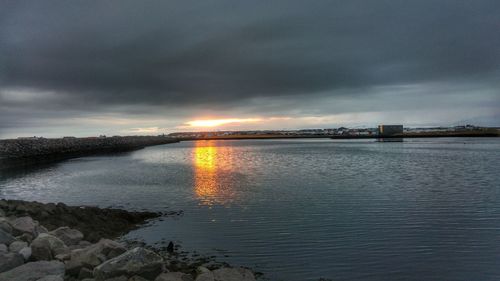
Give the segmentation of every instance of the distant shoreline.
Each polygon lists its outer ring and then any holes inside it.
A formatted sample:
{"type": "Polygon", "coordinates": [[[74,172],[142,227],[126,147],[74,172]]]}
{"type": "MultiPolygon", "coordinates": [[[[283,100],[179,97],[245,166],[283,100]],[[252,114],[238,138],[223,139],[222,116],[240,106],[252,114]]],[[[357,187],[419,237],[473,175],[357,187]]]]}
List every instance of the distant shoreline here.
{"type": "Polygon", "coordinates": [[[275,139],[341,139],[345,140],[368,139],[389,139],[422,138],[465,137],[500,137],[500,130],[488,130],[486,131],[438,132],[427,132],[417,133],[413,132],[396,135],[387,136],[369,135],[290,135],[268,134],[236,135],[201,137],[179,138],[175,138],[163,136],[139,136],[117,137],[89,138],[66,138],[48,139],[42,138],[12,139],[0,140],[0,169],[14,168],[21,166],[28,166],[87,156],[104,154],[117,153],[141,149],[145,147],[150,146],[174,143],[185,141],[210,140],[252,140],[275,139]]]}
{"type": "Polygon", "coordinates": [[[325,139],[373,139],[396,138],[431,138],[454,137],[500,137],[500,130],[494,131],[481,131],[459,132],[439,132],[407,133],[388,136],[370,135],[285,135],[265,134],[243,135],[216,136],[204,137],[176,138],[180,141],[209,140],[224,140],[265,139],[316,139],[320,138],[325,139]]]}

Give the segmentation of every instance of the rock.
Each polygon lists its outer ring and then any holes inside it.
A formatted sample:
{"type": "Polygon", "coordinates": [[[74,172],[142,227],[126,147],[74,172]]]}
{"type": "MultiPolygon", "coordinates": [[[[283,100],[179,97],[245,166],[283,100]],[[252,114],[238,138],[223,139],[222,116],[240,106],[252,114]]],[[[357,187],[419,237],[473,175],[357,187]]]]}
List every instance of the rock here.
{"type": "Polygon", "coordinates": [[[55,236],[62,240],[67,246],[76,245],[83,239],[83,234],[79,231],[78,230],[67,227],[60,227],[55,230],[51,231],[50,234],[55,236]]]}
{"type": "Polygon", "coordinates": [[[0,244],[0,253],[7,253],[9,251],[7,246],[4,244],[0,244]]]}
{"type": "Polygon", "coordinates": [[[128,281],[128,278],[125,276],[120,276],[118,277],[111,278],[104,280],[107,281],[128,281]]]}
{"type": "Polygon", "coordinates": [[[163,266],[163,260],[161,256],[149,250],[139,247],[137,247],[105,262],[94,269],[94,278],[99,281],[114,277],[123,275],[132,276],[137,275],[145,278],[152,279],[162,272],[163,266]]]}
{"type": "Polygon", "coordinates": [[[255,278],[253,274],[250,270],[243,268],[221,268],[213,271],[214,280],[217,281],[255,281],[255,278]]]}
{"type": "Polygon", "coordinates": [[[0,255],[0,272],[4,272],[21,265],[24,263],[24,259],[22,255],[15,253],[3,253],[1,254],[0,255]]]}
{"type": "Polygon", "coordinates": [[[71,257],[69,260],[65,260],[64,262],[66,271],[66,274],[70,276],[77,277],[80,271],[83,266],[82,263],[76,260],[72,260],[71,257]]]}
{"type": "MultiPolygon", "coordinates": [[[[144,223],[149,219],[158,217],[161,214],[150,212],[131,212],[119,209],[102,209],[97,207],[83,206],[69,206],[62,204],[57,204],[51,203],[45,204],[37,202],[27,202],[16,200],[4,200],[0,199],[0,204],[4,204],[6,208],[2,208],[8,215],[21,216],[25,216],[25,211],[16,211],[18,206],[28,206],[32,212],[29,216],[44,226],[51,230],[57,229],[59,227],[66,226],[81,231],[86,239],[92,243],[96,243],[102,238],[116,237],[129,231],[144,223]]],[[[32,236],[37,237],[37,233],[32,236]]],[[[15,234],[12,236],[19,236],[15,234]]]]}
{"type": "Polygon", "coordinates": [[[43,226],[40,225],[36,227],[36,231],[40,234],[41,233],[49,233],[49,231],[43,226]]]}
{"type": "Polygon", "coordinates": [[[144,278],[140,276],[135,275],[135,276],[132,277],[127,280],[129,281],[149,281],[149,280],[144,278]]]}
{"type": "Polygon", "coordinates": [[[25,261],[28,261],[30,258],[32,254],[32,250],[31,247],[26,247],[22,249],[19,251],[19,255],[20,253],[24,258],[25,261]]]}
{"type": "Polygon", "coordinates": [[[64,264],[58,261],[39,261],[37,262],[33,262],[27,263],[5,272],[0,273],[0,281],[28,281],[37,280],[49,276],[57,276],[64,277],[65,270],[64,268],[64,264]]]}
{"type": "Polygon", "coordinates": [[[86,267],[91,269],[107,260],[118,256],[126,251],[126,248],[121,244],[117,242],[107,239],[102,239],[97,243],[89,246],[83,249],[79,249],[71,251],[70,260],[66,264],[68,274],[73,275],[78,275],[81,268],[86,267]]]}
{"type": "Polygon", "coordinates": [[[46,233],[42,233],[31,243],[32,255],[35,260],[52,260],[57,255],[67,253],[69,252],[69,250],[62,240],[56,237],[46,233]]]}
{"type": "Polygon", "coordinates": [[[92,245],[92,243],[88,241],[83,240],[81,241],[77,244],[83,248],[87,247],[91,245],[92,245]]]}
{"type": "Polygon", "coordinates": [[[94,278],[93,277],[93,270],[83,267],[82,267],[78,275],[78,279],[94,278]]]}
{"type": "Polygon", "coordinates": [[[46,219],[51,215],[46,211],[41,211],[40,213],[40,217],[44,219],[46,219]]]}
{"type": "Polygon", "coordinates": [[[65,261],[70,259],[71,255],[70,253],[65,253],[63,254],[59,254],[54,257],[57,260],[61,261],[65,261]]]}
{"type": "Polygon", "coordinates": [[[82,280],[80,281],[95,281],[95,279],[91,278],[87,278],[82,280]]]}
{"type": "Polygon", "coordinates": [[[28,243],[23,241],[13,241],[9,246],[9,251],[12,252],[17,253],[22,249],[28,246],[28,243]]]}
{"type": "Polygon", "coordinates": [[[33,236],[33,235],[26,233],[22,234],[22,235],[15,237],[19,240],[24,241],[28,243],[31,243],[32,242],[34,237],[33,236]]]}
{"type": "Polygon", "coordinates": [[[13,230],[13,235],[21,235],[25,233],[32,235],[35,238],[38,234],[37,230],[38,222],[34,221],[31,217],[26,216],[24,217],[20,217],[15,219],[11,221],[11,225],[13,230]]]}
{"type": "Polygon", "coordinates": [[[17,213],[18,213],[27,214],[25,213],[33,214],[34,212],[33,208],[28,204],[21,204],[17,206],[16,205],[15,209],[17,213]]]}
{"type": "Polygon", "coordinates": [[[16,240],[12,235],[6,232],[2,229],[0,229],[0,244],[10,245],[10,244],[16,240]]]}
{"type": "Polygon", "coordinates": [[[0,210],[0,217],[6,217],[6,216],[5,212],[1,209],[0,210]]]}
{"type": "Polygon", "coordinates": [[[87,247],[91,245],[92,245],[92,243],[87,241],[80,241],[78,244],[74,245],[70,245],[69,247],[71,250],[82,249],[87,247]]]}
{"type": "Polygon", "coordinates": [[[214,276],[212,272],[207,268],[202,266],[199,266],[196,270],[196,271],[198,275],[196,278],[196,281],[214,281],[214,276]]]}
{"type": "Polygon", "coordinates": [[[11,234],[13,230],[12,227],[6,217],[0,217],[0,229],[5,231],[6,232],[11,234]]]}
{"type": "Polygon", "coordinates": [[[180,272],[171,272],[167,273],[163,273],[156,277],[157,278],[153,280],[155,281],[193,281],[193,279],[190,275],[180,272]]]}
{"type": "Polygon", "coordinates": [[[207,268],[202,266],[198,266],[200,267],[197,267],[196,272],[199,274],[212,272],[207,268]]]}
{"type": "Polygon", "coordinates": [[[173,253],[174,251],[174,245],[172,241],[170,241],[167,247],[167,251],[170,253],[173,253]]]}
{"type": "Polygon", "coordinates": [[[195,281],[215,281],[214,276],[212,272],[205,272],[200,274],[196,277],[195,281]]]}
{"type": "Polygon", "coordinates": [[[35,281],[64,281],[63,277],[56,275],[49,275],[35,281]]]}

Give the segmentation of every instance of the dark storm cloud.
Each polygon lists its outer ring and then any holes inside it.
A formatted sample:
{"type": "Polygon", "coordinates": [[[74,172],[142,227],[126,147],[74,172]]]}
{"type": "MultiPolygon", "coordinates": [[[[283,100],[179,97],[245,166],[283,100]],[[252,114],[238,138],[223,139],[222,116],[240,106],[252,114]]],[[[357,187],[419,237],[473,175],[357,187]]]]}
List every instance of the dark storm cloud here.
{"type": "Polygon", "coordinates": [[[431,82],[481,80],[494,82],[500,68],[500,1],[442,1],[242,1],[157,1],[140,2],[106,1],[55,2],[51,1],[3,1],[0,8],[0,89],[28,89],[60,93],[66,96],[62,105],[84,108],[94,105],[160,104],[183,105],[234,103],[257,97],[295,96],[300,99],[311,98],[315,95],[334,95],[336,89],[360,89],[380,85],[431,82]]]}

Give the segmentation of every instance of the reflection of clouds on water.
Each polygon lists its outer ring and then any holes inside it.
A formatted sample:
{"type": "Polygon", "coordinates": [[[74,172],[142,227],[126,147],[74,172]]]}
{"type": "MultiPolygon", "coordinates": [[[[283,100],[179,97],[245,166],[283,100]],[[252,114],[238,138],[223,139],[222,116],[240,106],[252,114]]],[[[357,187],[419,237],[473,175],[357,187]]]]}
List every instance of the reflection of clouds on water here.
{"type": "Polygon", "coordinates": [[[227,146],[218,146],[215,141],[198,141],[196,144],[193,157],[195,177],[195,191],[196,197],[200,200],[201,204],[208,205],[216,205],[214,204],[226,205],[234,200],[236,195],[233,186],[234,182],[230,175],[232,171],[233,157],[232,148],[227,146]]]}

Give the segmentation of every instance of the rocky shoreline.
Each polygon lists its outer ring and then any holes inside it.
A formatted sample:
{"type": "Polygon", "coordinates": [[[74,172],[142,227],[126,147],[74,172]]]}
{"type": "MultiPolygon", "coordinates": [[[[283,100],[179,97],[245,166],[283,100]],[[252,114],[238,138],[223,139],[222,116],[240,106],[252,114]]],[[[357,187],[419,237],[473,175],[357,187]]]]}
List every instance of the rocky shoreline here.
{"type": "Polygon", "coordinates": [[[0,169],[5,169],[20,166],[27,166],[41,163],[57,161],[70,158],[86,156],[96,154],[121,152],[139,149],[149,146],[179,142],[178,140],[164,136],[127,136],[121,137],[117,136],[115,137],[102,137],[76,138],[72,137],[48,139],[43,138],[5,139],[0,141],[0,169]]]}
{"type": "Polygon", "coordinates": [[[166,214],[147,212],[131,212],[115,209],[102,209],[95,207],[76,207],[63,204],[50,204],[1,199],[0,204],[0,281],[129,281],[252,281],[256,278],[251,270],[244,268],[233,268],[215,264],[203,258],[190,262],[176,252],[176,248],[171,245],[164,251],[138,246],[134,243],[125,243],[113,240],[151,219],[167,215],[178,215],[177,212],[166,214]]]}

